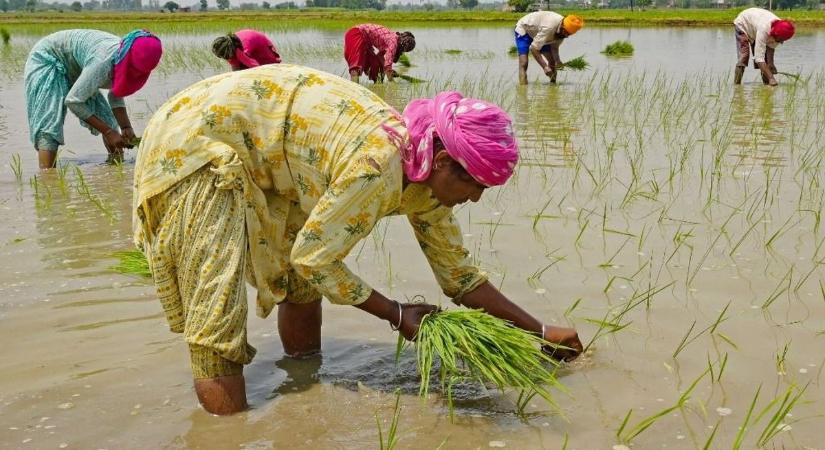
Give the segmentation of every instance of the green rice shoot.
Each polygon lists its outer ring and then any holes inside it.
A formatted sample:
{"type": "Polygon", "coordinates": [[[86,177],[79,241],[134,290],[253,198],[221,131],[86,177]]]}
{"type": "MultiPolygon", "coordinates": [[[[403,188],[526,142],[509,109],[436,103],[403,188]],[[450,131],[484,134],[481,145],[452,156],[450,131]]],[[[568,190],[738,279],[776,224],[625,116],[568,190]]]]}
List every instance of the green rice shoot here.
{"type": "Polygon", "coordinates": [[[409,58],[407,54],[403,53],[402,53],[399,58],[398,63],[399,64],[404,67],[411,67],[411,63],[409,58]]]}
{"type": "Polygon", "coordinates": [[[414,84],[427,82],[427,80],[422,79],[402,74],[398,74],[397,77],[410,83],[414,84]]]}
{"type": "Polygon", "coordinates": [[[602,53],[608,56],[618,56],[616,57],[632,56],[634,52],[634,48],[632,44],[628,41],[617,41],[606,46],[602,53]]]}
{"type": "Polygon", "coordinates": [[[448,49],[443,52],[446,54],[453,55],[457,55],[463,53],[463,51],[459,49],[448,49]]]}
{"type": "Polygon", "coordinates": [[[517,54],[517,48],[515,45],[511,45],[509,49],[508,50],[508,55],[512,56],[516,56],[517,54]]]}
{"type": "Polygon", "coordinates": [[[139,276],[148,278],[152,276],[147,259],[141,251],[136,249],[124,251],[114,253],[114,257],[118,258],[119,262],[117,265],[110,267],[115,271],[119,273],[139,276]]]}
{"type": "Polygon", "coordinates": [[[437,358],[440,362],[439,375],[442,390],[446,395],[452,414],[452,386],[458,382],[476,382],[484,386],[492,385],[501,390],[511,388],[539,395],[553,407],[558,408],[548,387],[565,390],[555,376],[555,369],[559,364],[541,350],[541,346],[549,344],[538,336],[515,327],[508,322],[478,310],[462,309],[457,310],[445,310],[429,314],[422,320],[416,340],[417,361],[420,380],[419,396],[426,397],[429,392],[432,370],[437,358]]]}
{"type": "Polygon", "coordinates": [[[584,54],[575,58],[571,59],[564,63],[561,69],[568,69],[574,71],[582,71],[587,69],[590,65],[584,58],[584,54]]]}
{"type": "Polygon", "coordinates": [[[7,29],[5,28],[0,28],[0,41],[1,39],[4,45],[9,45],[10,39],[11,39],[11,35],[7,29]]]}

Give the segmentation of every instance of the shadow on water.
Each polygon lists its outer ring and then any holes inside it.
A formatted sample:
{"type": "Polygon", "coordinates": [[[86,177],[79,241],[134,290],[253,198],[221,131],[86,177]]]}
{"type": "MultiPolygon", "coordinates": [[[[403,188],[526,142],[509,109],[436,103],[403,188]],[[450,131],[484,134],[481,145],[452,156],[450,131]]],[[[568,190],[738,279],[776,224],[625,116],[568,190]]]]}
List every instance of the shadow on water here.
{"type": "MultiPolygon", "coordinates": [[[[259,356],[245,371],[250,399],[260,399],[260,403],[297,393],[304,392],[320,385],[356,392],[376,392],[391,395],[398,391],[403,395],[418,396],[420,387],[415,350],[411,347],[406,348],[396,362],[396,351],[393,345],[335,339],[335,341],[324,342],[323,353],[306,359],[283,358],[264,360],[259,356]]],[[[488,388],[472,382],[460,382],[452,386],[453,407],[455,415],[494,416],[503,414],[510,416],[514,415],[515,405],[509,394],[494,388],[488,388]]],[[[446,399],[441,388],[438,373],[439,367],[436,363],[431,376],[430,396],[443,402],[446,411],[446,399]]]]}

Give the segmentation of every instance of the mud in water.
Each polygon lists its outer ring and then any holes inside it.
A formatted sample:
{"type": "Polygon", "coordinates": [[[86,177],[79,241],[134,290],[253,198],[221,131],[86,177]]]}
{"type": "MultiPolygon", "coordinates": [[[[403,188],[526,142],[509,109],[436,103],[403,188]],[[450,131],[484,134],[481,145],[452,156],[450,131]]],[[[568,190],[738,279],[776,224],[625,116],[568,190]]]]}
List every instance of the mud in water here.
{"type": "MultiPolygon", "coordinates": [[[[496,286],[545,321],[576,326],[590,351],[558,373],[568,392],[557,394],[560,412],[534,399],[523,416],[515,414],[516,393],[458,385],[454,420],[437,388],[427,400],[418,399],[414,354],[409,349],[395,365],[395,336],[385,324],[353,308],[324,304],[323,356],[301,361],[284,359],[273,319],[249,318],[249,338],[259,354],[245,371],[252,410],[229,418],[214,418],[196,405],[184,342],[167,328],[150,281],[112,272],[115,252],[130,248],[132,152],[122,166],[106,165],[103,145],[68,115],[61,170],[40,173],[28,139],[22,81],[23,60],[38,36],[17,35],[0,54],[0,337],[0,448],[145,449],[356,449],[379,447],[377,417],[386,432],[398,391],[402,405],[399,448],[534,448],[609,449],[630,439],[633,448],[703,448],[713,433],[711,448],[731,448],[760,388],[741,448],[822,448],[823,368],[825,361],[825,231],[821,222],[825,191],[825,62],[821,58],[825,32],[804,30],[776,51],[779,69],[802,74],[800,83],[781,75],[776,89],[764,87],[750,68],[741,87],[731,85],[735,49],[732,28],[584,29],[561,48],[563,60],[584,54],[593,67],[582,73],[562,72],[559,86],[548,86],[532,61],[528,88],[516,86],[516,59],[507,55],[513,32],[508,28],[413,28],[420,42],[405,73],[431,82],[372,87],[399,109],[410,99],[450,88],[500,103],[514,116],[523,154],[517,174],[504,188],[487,190],[481,202],[456,209],[468,248],[496,286]],[[628,39],[637,47],[633,58],[610,59],[598,53],[607,43],[628,39]],[[691,386],[689,398],[634,437],[644,420],[673,406],[691,386]],[[777,413],[786,391],[793,396],[806,389],[789,414],[777,413]]],[[[419,295],[446,305],[406,222],[398,218],[384,221],[347,259],[353,269],[383,292],[399,299],[419,295]]],[[[196,81],[227,69],[208,52],[212,35],[163,35],[167,49],[158,75],[127,103],[138,132],[165,98],[196,81]]],[[[285,60],[345,75],[339,33],[325,30],[292,30],[271,32],[285,60]]]]}

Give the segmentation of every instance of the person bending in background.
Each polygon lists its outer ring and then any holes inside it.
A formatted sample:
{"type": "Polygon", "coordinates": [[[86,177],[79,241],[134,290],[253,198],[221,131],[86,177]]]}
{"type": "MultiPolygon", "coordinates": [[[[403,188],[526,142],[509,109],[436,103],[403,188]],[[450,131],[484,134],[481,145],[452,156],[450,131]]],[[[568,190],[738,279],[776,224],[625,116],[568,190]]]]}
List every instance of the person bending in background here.
{"type": "Polygon", "coordinates": [[[54,168],[58,147],[64,144],[63,130],[67,108],[80,119],[81,124],[95,134],[101,133],[111,160],[122,157],[123,148],[131,148],[136,137],[128,116],[123,98],[136,92],[145,84],[151,72],[158,66],[162,53],[161,41],[146,30],[134,30],[121,39],[104,31],[75,29],[56,32],[43,38],[34,45],[27,59],[24,72],[26,100],[30,138],[38,153],[40,169],[54,168]],[[108,101],[100,94],[100,89],[109,89],[108,101]]]}
{"type": "Polygon", "coordinates": [[[795,30],[793,23],[787,20],[783,20],[768,10],[754,7],[743,10],[734,20],[734,24],[738,59],[735,70],[734,83],[740,84],[752,52],[754,67],[760,71],[763,83],[772,86],[778,85],[774,75],[778,73],[774,61],[774,54],[777,46],[793,37],[795,30]]]}
{"type": "Polygon", "coordinates": [[[345,33],[344,46],[344,55],[348,66],[350,77],[353,82],[358,82],[361,74],[365,73],[372,82],[378,82],[385,78],[391,82],[395,74],[393,64],[397,62],[403,53],[412,51],[415,47],[416,43],[414,35],[410,32],[395,32],[385,27],[374,24],[362,24],[351,28],[345,33]]]}
{"type": "Polygon", "coordinates": [[[281,62],[281,58],[274,44],[265,34],[254,30],[245,29],[216,38],[213,42],[211,51],[217,57],[228,61],[233,71],[246,69],[268,64],[276,64],[281,62]]]}
{"type": "Polygon", "coordinates": [[[413,340],[423,317],[437,308],[428,304],[404,304],[387,298],[349,270],[344,260],[353,247],[370,233],[380,218],[405,214],[443,292],[460,305],[483,310],[568,349],[544,348],[558,359],[572,359],[583,349],[575,330],[545,325],[499,292],[469,258],[452,207],[478,201],[487,187],[502,185],[510,178],[519,156],[509,116],[494,104],[448,92],[409,103],[402,116],[370,90],[325,72],[294,65],[271,65],[252,70],[226,73],[196,83],[162,105],[148,123],[135,166],[133,224],[136,245],[145,252],[171,331],[183,334],[188,344],[196,394],[207,412],[227,415],[247,408],[243,365],[250,363],[256,351],[247,341],[247,300],[245,279],[257,288],[257,315],[267,317],[277,305],[278,329],[286,356],[303,357],[321,351],[322,295],[337,305],[350,305],[388,322],[406,338],[413,340]]]}
{"type": "Polygon", "coordinates": [[[536,11],[523,16],[517,23],[515,27],[515,42],[518,54],[519,70],[519,84],[527,84],[528,53],[532,54],[544,72],[549,78],[552,84],[556,82],[557,69],[563,66],[559,54],[559,48],[565,39],[579,31],[585,24],[581,17],[574,15],[563,16],[557,13],[549,11],[536,11]]]}

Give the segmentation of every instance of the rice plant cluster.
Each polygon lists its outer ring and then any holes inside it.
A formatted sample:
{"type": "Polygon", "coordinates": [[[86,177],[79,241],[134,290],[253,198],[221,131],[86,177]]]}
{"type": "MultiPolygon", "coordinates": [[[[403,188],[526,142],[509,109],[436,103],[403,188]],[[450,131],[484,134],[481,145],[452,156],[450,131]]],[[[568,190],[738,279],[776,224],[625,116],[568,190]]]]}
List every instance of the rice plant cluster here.
{"type": "Polygon", "coordinates": [[[541,346],[547,343],[539,337],[515,327],[505,321],[478,310],[467,309],[439,311],[428,315],[422,320],[415,344],[420,382],[420,395],[427,396],[430,387],[431,375],[436,366],[440,385],[447,396],[448,403],[452,406],[452,386],[459,382],[474,382],[484,386],[493,386],[501,390],[515,389],[537,394],[551,405],[556,406],[550,387],[564,389],[555,376],[556,362],[541,350],[541,346]]]}
{"type": "Polygon", "coordinates": [[[606,46],[602,53],[608,56],[623,57],[632,56],[634,52],[634,46],[628,41],[616,41],[606,46]]]}
{"type": "Polygon", "coordinates": [[[118,264],[112,267],[112,270],[119,273],[131,275],[136,275],[142,277],[150,278],[152,275],[148,262],[142,251],[136,249],[113,253],[118,260],[118,264]]]}
{"type": "Polygon", "coordinates": [[[566,61],[562,67],[562,69],[568,69],[574,71],[582,71],[587,69],[591,65],[585,60],[584,55],[579,56],[566,61]]]}

